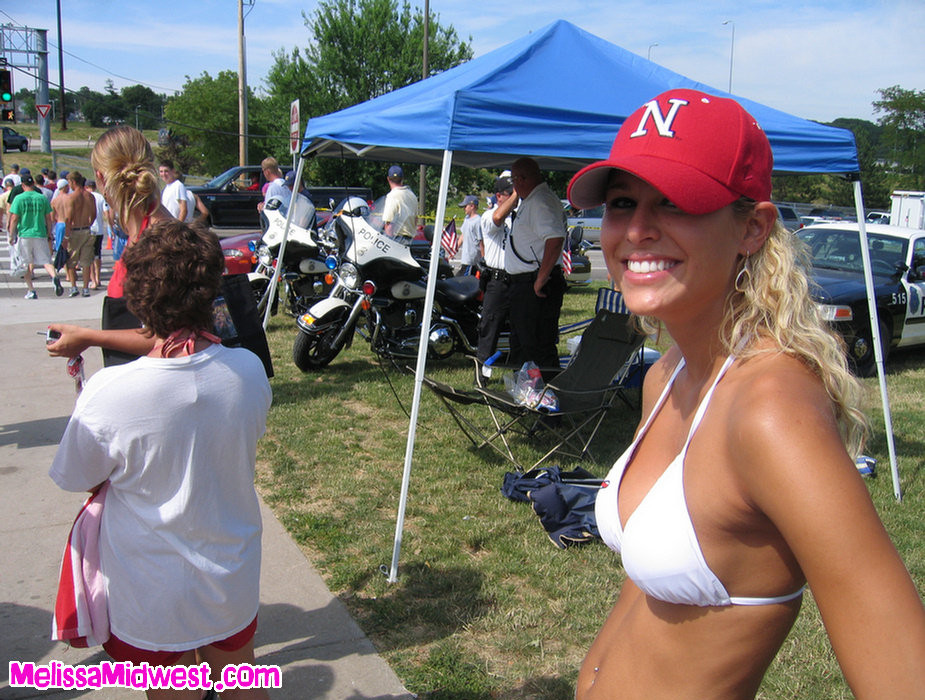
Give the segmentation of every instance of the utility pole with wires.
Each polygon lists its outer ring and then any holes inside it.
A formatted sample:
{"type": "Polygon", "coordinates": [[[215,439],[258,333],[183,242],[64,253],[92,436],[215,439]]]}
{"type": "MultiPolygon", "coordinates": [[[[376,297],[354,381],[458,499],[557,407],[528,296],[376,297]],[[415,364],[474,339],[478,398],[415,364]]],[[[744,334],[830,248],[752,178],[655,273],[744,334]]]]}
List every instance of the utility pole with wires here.
{"type": "Polygon", "coordinates": [[[61,6],[61,0],[56,0],[57,10],[58,53],[59,65],[59,85],[61,104],[61,127],[62,131],[67,131],[67,123],[66,114],[67,116],[64,76],[62,37],[61,6]]]}
{"type": "Polygon", "coordinates": [[[246,49],[244,29],[244,21],[246,17],[244,10],[245,3],[252,9],[254,4],[254,0],[238,0],[238,34],[239,56],[238,87],[239,129],[239,165],[244,166],[248,164],[248,103],[246,69],[246,49]]]}
{"type": "MultiPolygon", "coordinates": [[[[429,71],[429,58],[428,54],[429,50],[429,0],[425,0],[424,5],[424,29],[423,46],[422,69],[422,80],[427,79],[429,71]]],[[[419,170],[419,209],[418,214],[422,224],[426,208],[426,165],[421,164],[419,170]]]]}

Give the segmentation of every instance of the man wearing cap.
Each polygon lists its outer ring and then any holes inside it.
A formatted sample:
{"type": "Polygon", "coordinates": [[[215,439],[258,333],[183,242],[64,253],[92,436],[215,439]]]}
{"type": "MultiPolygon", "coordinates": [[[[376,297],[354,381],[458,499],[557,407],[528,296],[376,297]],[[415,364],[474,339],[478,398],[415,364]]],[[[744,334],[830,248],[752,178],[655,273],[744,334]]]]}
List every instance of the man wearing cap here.
{"type": "Polygon", "coordinates": [[[186,187],[179,179],[173,162],[169,160],[163,160],[159,167],[159,175],[166,185],[161,194],[162,203],[169,212],[178,220],[182,222],[186,222],[189,208],[186,187]]]}
{"type": "Polygon", "coordinates": [[[482,250],[485,264],[480,274],[480,281],[483,292],[483,299],[479,330],[477,357],[480,363],[485,363],[495,352],[498,338],[508,318],[510,305],[510,295],[508,275],[504,270],[505,245],[511,222],[510,215],[518,201],[511,180],[507,177],[498,177],[494,184],[494,206],[483,214],[480,221],[482,250]]]}
{"type": "Polygon", "coordinates": [[[541,368],[558,370],[558,353],[557,349],[558,321],[566,285],[561,265],[561,256],[566,233],[566,218],[561,202],[545,182],[537,162],[531,158],[520,158],[511,167],[513,187],[521,201],[516,213],[505,251],[505,271],[510,275],[511,327],[511,360],[515,365],[531,360],[541,368]]]}
{"type": "MultiPolygon", "coordinates": [[[[293,224],[302,228],[310,229],[314,228],[316,219],[316,211],[313,201],[302,192],[308,192],[302,187],[295,187],[295,180],[296,172],[291,170],[285,174],[284,178],[286,186],[291,192],[289,207],[295,207],[292,220],[293,224]]],[[[281,210],[288,215],[288,207],[285,207],[281,210]]]]}
{"type": "Polygon", "coordinates": [[[78,296],[76,267],[79,263],[82,271],[83,283],[82,296],[90,297],[89,284],[91,280],[94,260],[94,238],[91,231],[91,226],[96,218],[96,202],[93,196],[85,187],[85,177],[77,170],[69,172],[67,179],[71,192],[66,196],[64,205],[66,226],[65,241],[68,251],[67,276],[70,287],[69,298],[78,296]]]}
{"type": "Polygon", "coordinates": [[[418,201],[416,195],[403,182],[403,171],[400,166],[394,165],[389,168],[387,175],[390,191],[386,196],[383,213],[386,234],[395,237],[405,237],[410,240],[414,237],[416,230],[416,218],[418,206],[418,201]]]}
{"type": "Polygon", "coordinates": [[[37,299],[37,293],[33,286],[33,270],[35,265],[42,265],[51,277],[55,287],[56,296],[61,296],[63,289],[52,264],[50,249],[51,226],[53,222],[51,206],[46,198],[36,190],[34,180],[31,174],[25,174],[21,179],[23,191],[12,204],[10,210],[10,245],[18,245],[18,250],[26,265],[24,278],[28,289],[25,299],[37,299]]]}
{"type": "Polygon", "coordinates": [[[480,218],[478,214],[478,198],[474,195],[466,195],[459,205],[464,208],[466,216],[460,228],[462,243],[457,260],[462,264],[457,273],[458,276],[473,275],[476,271],[482,255],[480,218]]]}
{"type": "Polygon", "coordinates": [[[14,186],[8,198],[8,203],[11,205],[17,196],[23,192],[22,178],[27,175],[31,175],[29,168],[24,168],[20,169],[18,165],[14,164],[11,175],[13,178],[14,186]]]}
{"type": "Polygon", "coordinates": [[[272,157],[267,157],[261,163],[262,170],[264,177],[268,184],[263,201],[258,204],[258,211],[262,211],[265,205],[272,199],[278,199],[284,209],[288,208],[291,198],[291,190],[286,186],[286,182],[277,160],[272,157]]]}

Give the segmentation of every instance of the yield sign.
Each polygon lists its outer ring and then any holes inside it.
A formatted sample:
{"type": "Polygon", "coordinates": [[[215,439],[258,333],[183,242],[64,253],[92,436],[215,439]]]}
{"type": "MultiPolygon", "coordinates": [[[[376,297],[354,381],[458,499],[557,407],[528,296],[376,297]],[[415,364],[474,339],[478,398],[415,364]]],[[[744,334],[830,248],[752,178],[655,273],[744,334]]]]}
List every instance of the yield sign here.
{"type": "Polygon", "coordinates": [[[38,113],[42,118],[46,118],[50,112],[51,104],[36,104],[36,109],[38,113]]]}

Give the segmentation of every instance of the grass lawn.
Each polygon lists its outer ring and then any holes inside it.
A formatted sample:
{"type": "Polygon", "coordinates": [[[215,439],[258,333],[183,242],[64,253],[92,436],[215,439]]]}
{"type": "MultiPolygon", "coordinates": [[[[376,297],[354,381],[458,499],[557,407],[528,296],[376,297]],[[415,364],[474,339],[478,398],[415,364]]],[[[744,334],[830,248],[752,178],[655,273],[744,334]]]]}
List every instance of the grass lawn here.
{"type": "MultiPolygon", "coordinates": [[[[434,396],[423,389],[398,581],[389,585],[383,572],[390,565],[413,389],[413,377],[379,365],[360,337],[322,373],[302,374],[292,363],[291,350],[296,331],[293,319],[280,315],[272,320],[268,333],[275,364],[274,403],[258,455],[258,489],[409,690],[431,699],[525,698],[570,700],[580,661],[616,597],[624,575],[619,559],[599,541],[562,551],[553,546],[528,505],[507,500],[498,490],[508,465],[487,450],[476,453],[434,396]]],[[[925,353],[895,353],[888,379],[906,501],[894,502],[875,380],[869,380],[873,438],[867,452],[878,459],[878,476],[867,481],[874,501],[919,587],[925,587],[925,549],[922,544],[925,437],[920,400],[925,390],[925,353]]],[[[810,593],[798,621],[762,686],[760,698],[851,698],[828,643],[810,593]]],[[[598,462],[582,465],[601,476],[629,442],[639,414],[621,405],[610,413],[593,445],[598,462]]],[[[459,387],[471,383],[471,363],[460,358],[430,365],[427,372],[459,387]]],[[[568,292],[561,322],[588,317],[594,312],[595,288],[568,292]]],[[[528,453],[538,446],[520,445],[528,453]]]]}

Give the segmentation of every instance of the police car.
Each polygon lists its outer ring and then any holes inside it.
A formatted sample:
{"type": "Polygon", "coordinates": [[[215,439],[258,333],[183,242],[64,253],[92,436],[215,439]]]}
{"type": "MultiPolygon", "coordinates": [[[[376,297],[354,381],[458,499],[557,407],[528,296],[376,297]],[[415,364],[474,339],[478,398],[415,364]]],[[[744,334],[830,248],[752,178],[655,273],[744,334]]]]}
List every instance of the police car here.
{"type": "MultiPolygon", "coordinates": [[[[808,226],[795,233],[809,247],[813,257],[814,297],[828,319],[845,339],[850,361],[860,376],[872,376],[876,371],[866,289],[863,271],[858,223],[843,222],[808,226]]],[[[885,359],[891,347],[905,347],[925,344],[925,230],[874,224],[866,226],[879,323],[885,359]]]]}

